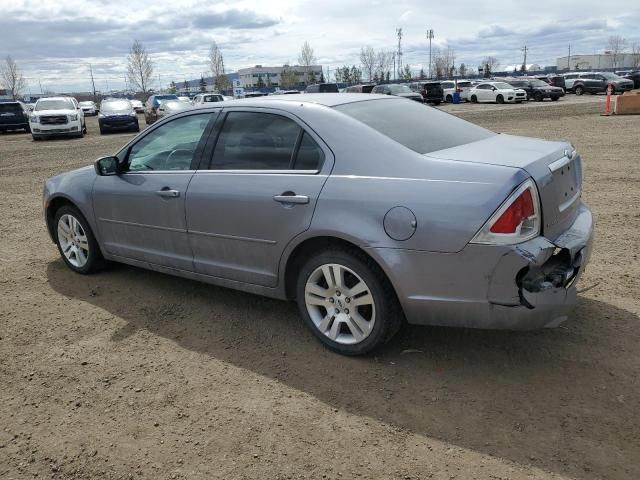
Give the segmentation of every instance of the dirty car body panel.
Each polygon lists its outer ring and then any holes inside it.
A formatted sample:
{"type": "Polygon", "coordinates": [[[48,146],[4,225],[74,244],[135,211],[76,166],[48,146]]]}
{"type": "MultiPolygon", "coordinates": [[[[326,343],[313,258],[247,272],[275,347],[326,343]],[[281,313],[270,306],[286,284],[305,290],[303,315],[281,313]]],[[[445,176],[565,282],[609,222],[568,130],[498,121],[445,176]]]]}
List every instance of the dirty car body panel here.
{"type": "MultiPolygon", "coordinates": [[[[180,200],[169,210],[166,198],[140,197],[131,181],[125,187],[131,191],[114,203],[109,197],[123,195],[121,190],[110,191],[108,182],[96,188],[97,173],[87,169],[50,178],[45,185],[44,204],[49,230],[53,232],[51,207],[60,197],[78,206],[91,226],[105,258],[281,299],[292,298],[286,272],[299,246],[312,239],[335,239],[361,249],[381,268],[394,290],[409,323],[487,328],[529,329],[556,326],[567,318],[568,309],[576,302],[576,284],[588,261],[592,246],[593,222],[590,210],[581,200],[582,160],[569,143],[539,140],[494,133],[427,106],[386,95],[340,94],[266,97],[223,102],[182,113],[177,117],[216,112],[199,142],[198,153],[188,171],[177,173],[147,172],[136,177],[153,194],[172,178],[183,178],[180,200]],[[315,171],[220,171],[211,162],[225,114],[242,109],[266,112],[291,119],[322,148],[325,163],[315,171]],[[539,198],[539,231],[529,239],[511,244],[488,244],[473,240],[516,190],[528,181],[539,198]],[[128,208],[126,197],[145,202],[137,217],[129,211],[130,223],[153,223],[166,231],[162,238],[153,229],[112,222],[125,233],[104,235],[96,215],[107,216],[128,208]],[[273,197],[293,193],[306,200],[295,204],[281,204],[273,197]],[[135,248],[108,244],[128,235],[135,248]],[[403,129],[399,114],[423,130],[403,129]],[[414,123],[413,114],[425,124],[414,123]]],[[[116,155],[123,162],[130,148],[150,132],[143,132],[116,155]]],[[[177,116],[157,122],[150,130],[161,128],[177,116]]]]}

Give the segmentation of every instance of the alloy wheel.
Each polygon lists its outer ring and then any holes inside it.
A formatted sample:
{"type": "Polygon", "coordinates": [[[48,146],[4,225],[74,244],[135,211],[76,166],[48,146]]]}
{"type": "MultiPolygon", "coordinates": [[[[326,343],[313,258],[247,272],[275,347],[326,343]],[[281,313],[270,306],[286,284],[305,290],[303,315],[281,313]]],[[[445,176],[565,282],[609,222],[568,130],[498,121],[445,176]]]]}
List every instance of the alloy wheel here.
{"type": "Polygon", "coordinates": [[[376,319],[376,310],[374,297],[369,287],[359,275],[351,269],[343,265],[332,263],[322,265],[315,269],[308,278],[305,287],[305,305],[308,313],[315,327],[324,335],[334,342],[344,345],[351,345],[359,343],[366,339],[372,332],[376,319]]]}
{"type": "Polygon", "coordinates": [[[58,221],[57,230],[58,240],[62,253],[70,264],[77,268],[83,268],[88,261],[89,253],[89,243],[85,232],[80,222],[73,216],[69,214],[63,214],[58,221]]]}

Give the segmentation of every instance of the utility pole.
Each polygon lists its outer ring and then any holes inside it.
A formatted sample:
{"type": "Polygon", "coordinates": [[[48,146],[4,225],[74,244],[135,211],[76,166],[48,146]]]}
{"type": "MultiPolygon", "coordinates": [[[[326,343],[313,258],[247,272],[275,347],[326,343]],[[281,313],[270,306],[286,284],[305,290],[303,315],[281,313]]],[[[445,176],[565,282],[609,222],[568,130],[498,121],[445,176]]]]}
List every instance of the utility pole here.
{"type": "Polygon", "coordinates": [[[93,97],[94,102],[96,99],[96,93],[94,77],[92,71],[92,66],[91,64],[89,65],[90,69],[90,76],[92,85],[93,97]]]}
{"type": "Polygon", "coordinates": [[[432,77],[432,40],[434,37],[434,33],[433,29],[428,29],[427,32],[427,38],[429,41],[429,79],[433,78],[432,77]]]}
{"type": "Polygon", "coordinates": [[[527,68],[526,66],[527,64],[527,54],[528,48],[526,45],[520,50],[524,52],[523,68],[523,72],[526,72],[527,68]]]}
{"type": "Polygon", "coordinates": [[[161,79],[161,75],[159,74],[158,74],[159,90],[160,93],[162,89],[161,79]]]}
{"type": "Polygon", "coordinates": [[[394,76],[393,78],[395,82],[397,78],[396,63],[396,52],[393,52],[392,55],[393,63],[394,76]]]}
{"type": "Polygon", "coordinates": [[[39,87],[40,85],[41,94],[45,93],[43,91],[43,90],[42,86],[41,81],[42,80],[38,79],[39,87]]]}
{"type": "Polygon", "coordinates": [[[568,60],[567,69],[570,70],[571,70],[570,64],[571,58],[571,45],[569,45],[568,48],[568,60]]]}
{"type": "Polygon", "coordinates": [[[397,54],[398,58],[397,65],[398,75],[399,77],[402,73],[402,48],[401,44],[402,38],[402,28],[397,28],[396,30],[398,41],[398,45],[397,54]]]}

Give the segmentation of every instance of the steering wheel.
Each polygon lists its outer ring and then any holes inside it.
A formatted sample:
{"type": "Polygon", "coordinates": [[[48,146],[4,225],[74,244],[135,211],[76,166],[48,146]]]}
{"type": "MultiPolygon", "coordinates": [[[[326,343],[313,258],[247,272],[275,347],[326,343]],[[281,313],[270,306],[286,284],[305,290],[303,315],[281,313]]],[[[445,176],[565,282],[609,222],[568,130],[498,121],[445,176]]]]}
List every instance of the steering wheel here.
{"type": "Polygon", "coordinates": [[[193,156],[193,151],[185,149],[177,149],[170,152],[165,161],[165,170],[186,170],[190,169],[193,156]]]}

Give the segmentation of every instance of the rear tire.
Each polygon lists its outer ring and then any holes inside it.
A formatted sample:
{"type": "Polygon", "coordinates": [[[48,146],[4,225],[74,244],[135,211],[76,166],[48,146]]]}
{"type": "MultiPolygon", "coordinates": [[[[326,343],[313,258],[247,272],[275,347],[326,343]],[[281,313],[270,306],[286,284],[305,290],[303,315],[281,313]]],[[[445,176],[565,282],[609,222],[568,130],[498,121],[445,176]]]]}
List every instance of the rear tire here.
{"type": "Polygon", "coordinates": [[[579,85],[574,88],[574,93],[579,96],[584,94],[584,87],[580,85],[579,85]]]}
{"type": "Polygon", "coordinates": [[[318,253],[310,258],[299,271],[296,286],[296,294],[299,311],[304,321],[318,339],[330,350],[345,355],[361,355],[369,352],[392,338],[402,324],[403,317],[392,286],[377,264],[363,253],[355,249],[330,249],[318,253]]]}
{"type": "Polygon", "coordinates": [[[542,102],[544,100],[543,95],[539,92],[535,92],[533,96],[534,100],[538,102],[542,102]]]}
{"type": "Polygon", "coordinates": [[[446,102],[448,103],[452,103],[453,101],[453,99],[451,95],[447,95],[446,98],[446,102]]]}
{"type": "Polygon", "coordinates": [[[478,103],[477,97],[476,95],[472,95],[470,99],[471,103],[478,103]]]}
{"type": "Polygon", "coordinates": [[[496,103],[500,104],[504,104],[504,98],[503,96],[499,94],[496,98],[496,103]]]}
{"type": "Polygon", "coordinates": [[[558,101],[559,99],[559,97],[552,97],[551,100],[554,101],[558,101]]]}
{"type": "Polygon", "coordinates": [[[87,221],[77,208],[69,205],[65,205],[57,210],[54,217],[53,230],[55,239],[61,256],[66,265],[74,272],[82,274],[90,274],[103,268],[106,264],[96,240],[87,221]]]}

